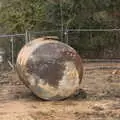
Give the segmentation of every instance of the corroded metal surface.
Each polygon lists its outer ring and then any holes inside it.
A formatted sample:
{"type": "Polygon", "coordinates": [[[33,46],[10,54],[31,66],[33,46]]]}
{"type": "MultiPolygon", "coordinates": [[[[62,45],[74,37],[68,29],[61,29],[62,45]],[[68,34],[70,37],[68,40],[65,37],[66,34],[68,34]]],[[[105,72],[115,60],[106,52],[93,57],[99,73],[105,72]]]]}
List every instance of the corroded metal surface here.
{"type": "Polygon", "coordinates": [[[25,85],[31,89],[31,91],[39,97],[43,99],[50,100],[58,100],[66,98],[74,94],[78,89],[79,91],[80,84],[82,77],[83,71],[80,57],[74,49],[67,45],[58,41],[52,39],[55,39],[53,38],[48,37],[44,37],[32,41],[25,45],[21,50],[18,56],[17,63],[16,65],[18,74],[20,78],[25,84],[25,85]]]}

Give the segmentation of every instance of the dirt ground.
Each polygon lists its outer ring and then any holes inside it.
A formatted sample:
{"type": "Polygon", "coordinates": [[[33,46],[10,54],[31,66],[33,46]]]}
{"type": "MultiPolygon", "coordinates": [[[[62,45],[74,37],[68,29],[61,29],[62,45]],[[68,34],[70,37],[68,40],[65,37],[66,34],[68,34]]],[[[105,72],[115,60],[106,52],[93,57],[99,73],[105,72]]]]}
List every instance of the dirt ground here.
{"type": "Polygon", "coordinates": [[[22,82],[18,79],[16,72],[8,71],[0,72],[0,120],[120,120],[120,68],[118,71],[115,69],[111,69],[116,67],[120,67],[120,63],[84,63],[84,76],[82,81],[80,93],[78,95],[74,96],[62,101],[44,101],[40,99],[33,95],[29,89],[24,86],[22,82]],[[110,68],[105,69],[109,64],[110,68]]]}

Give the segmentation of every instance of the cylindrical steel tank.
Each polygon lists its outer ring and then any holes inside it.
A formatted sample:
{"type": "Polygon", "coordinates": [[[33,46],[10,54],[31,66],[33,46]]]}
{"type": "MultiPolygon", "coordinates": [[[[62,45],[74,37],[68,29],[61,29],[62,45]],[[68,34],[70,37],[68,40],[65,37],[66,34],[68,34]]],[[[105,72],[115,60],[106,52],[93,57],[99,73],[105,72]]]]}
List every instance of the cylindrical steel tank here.
{"type": "Polygon", "coordinates": [[[83,71],[82,65],[80,57],[75,50],[71,47],[63,43],[56,40],[55,41],[56,38],[48,36],[49,37],[44,37],[36,39],[26,44],[21,50],[18,56],[16,65],[17,71],[18,74],[20,78],[25,84],[28,88],[30,88],[33,93],[39,97],[46,100],[60,100],[68,97],[72,95],[78,91],[80,87],[81,79],[82,79],[83,71]]]}

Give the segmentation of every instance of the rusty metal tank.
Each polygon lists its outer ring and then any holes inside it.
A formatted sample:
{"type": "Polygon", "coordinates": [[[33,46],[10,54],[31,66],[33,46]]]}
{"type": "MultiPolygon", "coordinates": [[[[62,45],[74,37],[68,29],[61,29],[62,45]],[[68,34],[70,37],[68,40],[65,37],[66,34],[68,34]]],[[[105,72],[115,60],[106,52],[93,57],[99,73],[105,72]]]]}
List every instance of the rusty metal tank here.
{"type": "Polygon", "coordinates": [[[42,37],[34,40],[26,44],[21,50],[18,56],[16,66],[17,72],[20,78],[25,84],[28,88],[30,88],[33,93],[39,97],[45,100],[60,100],[68,97],[75,94],[79,89],[83,73],[83,70],[80,56],[78,54],[73,48],[61,42],[57,41],[55,37],[51,37],[50,36],[46,37],[42,37]]]}

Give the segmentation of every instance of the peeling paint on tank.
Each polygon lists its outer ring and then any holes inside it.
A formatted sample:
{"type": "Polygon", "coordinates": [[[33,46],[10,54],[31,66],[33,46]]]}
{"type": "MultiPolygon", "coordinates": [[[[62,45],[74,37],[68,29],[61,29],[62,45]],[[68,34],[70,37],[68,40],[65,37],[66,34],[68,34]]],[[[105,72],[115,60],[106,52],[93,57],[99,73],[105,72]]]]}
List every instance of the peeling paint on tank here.
{"type": "Polygon", "coordinates": [[[78,72],[75,66],[72,62],[66,62],[65,65],[66,67],[65,68],[64,75],[61,81],[59,81],[59,93],[61,96],[66,95],[70,95],[74,93],[74,90],[75,92],[77,88],[78,90],[80,86],[79,85],[79,77],[78,72]],[[72,76],[71,78],[71,74],[72,72],[72,76]]]}
{"type": "Polygon", "coordinates": [[[25,85],[29,87],[34,94],[43,99],[50,100],[58,100],[63,99],[72,95],[80,88],[80,84],[82,77],[82,65],[81,60],[79,56],[75,50],[71,47],[65,44],[58,41],[52,40],[52,38],[44,38],[44,37],[32,41],[23,47],[18,56],[16,65],[18,74],[19,74],[20,78],[25,84],[25,85]]]}

